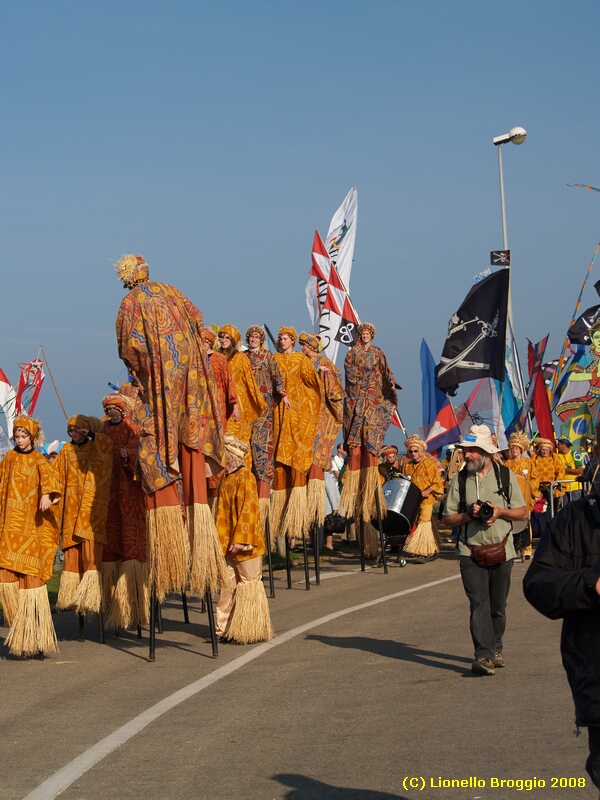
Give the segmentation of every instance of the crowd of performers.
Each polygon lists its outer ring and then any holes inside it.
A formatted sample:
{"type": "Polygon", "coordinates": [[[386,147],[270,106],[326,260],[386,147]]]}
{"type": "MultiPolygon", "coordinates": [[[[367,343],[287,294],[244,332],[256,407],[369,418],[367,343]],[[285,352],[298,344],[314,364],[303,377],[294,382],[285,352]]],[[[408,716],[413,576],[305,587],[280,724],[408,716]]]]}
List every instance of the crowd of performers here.
{"type": "Polygon", "coordinates": [[[24,416],[14,420],[14,447],[0,463],[0,601],[9,630],[6,642],[15,656],[30,656],[57,651],[56,637],[46,588],[59,543],[65,555],[56,608],[82,614],[103,612],[107,624],[119,629],[147,624],[150,592],[161,602],[168,592],[185,592],[202,597],[219,591],[215,626],[220,640],[246,643],[270,640],[274,635],[262,579],[262,558],[277,539],[306,540],[325,517],[325,473],[332,471],[333,446],[342,426],[348,455],[339,511],[362,527],[374,517],[377,503],[385,514],[378,458],[397,403],[394,377],[382,351],[373,344],[376,328],[367,322],[358,327],[359,340],[345,358],[345,377],[321,352],[319,335],[281,327],[275,354],[266,349],[264,328],[255,325],[246,330],[244,350],[240,330],[227,323],[216,332],[204,326],[202,313],[174,286],[150,280],[148,265],[140,255],[126,255],[116,265],[117,275],[127,292],[119,308],[116,325],[118,351],[131,379],[102,402],[103,418],[77,413],[66,422],[69,438],[52,463],[38,451],[43,435],[38,421],[24,416]],[[272,540],[265,539],[267,517],[272,540]]]}
{"type": "MultiPolygon", "coordinates": [[[[586,448],[592,444],[590,439],[581,450],[573,451],[571,440],[565,437],[559,438],[556,444],[548,439],[537,437],[532,443],[523,432],[515,432],[509,436],[507,449],[494,454],[494,460],[505,465],[515,474],[529,510],[529,520],[513,524],[513,532],[520,534],[523,555],[527,560],[532,554],[532,537],[540,537],[549,526],[552,510],[556,511],[560,505],[581,498],[583,480],[594,482],[598,469],[588,475],[587,464],[591,463],[586,448]]],[[[416,521],[403,547],[406,557],[416,557],[416,563],[423,563],[437,557],[441,547],[441,542],[432,508],[439,502],[439,517],[442,512],[445,493],[450,480],[465,465],[461,447],[450,446],[443,461],[428,453],[426,443],[414,434],[406,439],[404,456],[400,457],[396,445],[388,445],[381,449],[380,475],[383,481],[402,476],[409,478],[421,491],[422,498],[416,521]]]]}

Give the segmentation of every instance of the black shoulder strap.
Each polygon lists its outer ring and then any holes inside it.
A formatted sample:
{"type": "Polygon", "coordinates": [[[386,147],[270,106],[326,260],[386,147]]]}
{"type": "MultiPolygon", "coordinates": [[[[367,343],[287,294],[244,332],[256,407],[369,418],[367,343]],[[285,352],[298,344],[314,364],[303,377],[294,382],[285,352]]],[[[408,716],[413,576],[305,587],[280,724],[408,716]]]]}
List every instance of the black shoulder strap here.
{"type": "Polygon", "coordinates": [[[510,470],[503,464],[499,464],[493,460],[492,463],[494,470],[498,487],[498,494],[502,495],[510,508],[510,470]]]}
{"type": "Polygon", "coordinates": [[[466,489],[467,471],[465,467],[457,473],[458,477],[459,501],[459,512],[464,513],[466,510],[466,489]]]}

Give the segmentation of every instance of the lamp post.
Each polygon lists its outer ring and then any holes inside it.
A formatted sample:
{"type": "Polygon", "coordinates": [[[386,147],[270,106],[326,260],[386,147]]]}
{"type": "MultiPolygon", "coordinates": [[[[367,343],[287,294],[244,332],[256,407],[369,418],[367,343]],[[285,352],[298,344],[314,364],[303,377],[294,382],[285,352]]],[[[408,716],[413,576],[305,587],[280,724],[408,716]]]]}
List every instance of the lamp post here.
{"type": "Polygon", "coordinates": [[[527,134],[524,128],[516,126],[512,128],[508,133],[494,138],[493,143],[498,149],[498,156],[500,183],[501,206],[503,237],[503,246],[504,250],[508,250],[508,244],[506,218],[503,171],[502,156],[502,144],[509,142],[516,144],[521,144],[525,141],[527,134]]]}

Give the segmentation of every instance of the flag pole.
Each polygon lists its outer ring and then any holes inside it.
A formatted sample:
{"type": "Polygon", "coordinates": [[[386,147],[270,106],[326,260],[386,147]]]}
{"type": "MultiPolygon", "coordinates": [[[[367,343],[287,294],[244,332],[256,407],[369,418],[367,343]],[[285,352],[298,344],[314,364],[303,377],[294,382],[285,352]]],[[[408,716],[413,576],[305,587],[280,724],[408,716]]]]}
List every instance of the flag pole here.
{"type": "MultiPolygon", "coordinates": [[[[565,363],[567,350],[569,349],[570,341],[567,333],[565,338],[557,369],[553,377],[550,389],[551,398],[554,395],[565,363]]],[[[600,249],[600,242],[596,247],[595,252],[587,270],[586,275],[581,288],[569,328],[575,323],[578,314],[581,306],[582,296],[585,290],[589,276],[592,270],[596,258],[600,249]]]]}
{"type": "Polygon", "coordinates": [[[50,366],[42,345],[40,343],[40,350],[42,354],[45,363],[53,386],[58,399],[60,405],[66,420],[68,421],[69,418],[61,399],[55,382],[51,371],[50,366]]]}

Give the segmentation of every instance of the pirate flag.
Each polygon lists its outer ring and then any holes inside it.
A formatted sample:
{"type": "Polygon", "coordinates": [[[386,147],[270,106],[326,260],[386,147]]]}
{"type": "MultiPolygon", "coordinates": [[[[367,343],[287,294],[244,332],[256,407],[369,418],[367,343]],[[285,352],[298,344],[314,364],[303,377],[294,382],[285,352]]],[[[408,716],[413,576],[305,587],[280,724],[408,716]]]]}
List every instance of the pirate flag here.
{"type": "Polygon", "coordinates": [[[582,314],[569,329],[567,333],[569,339],[572,344],[577,344],[590,345],[590,337],[589,333],[590,329],[596,322],[600,321],[600,305],[596,305],[585,310],[582,314]]]}
{"type": "Polygon", "coordinates": [[[436,387],[454,396],[460,383],[484,377],[494,378],[500,381],[504,381],[509,270],[501,269],[473,286],[458,310],[449,321],[448,332],[439,364],[436,368],[436,387]]]}

